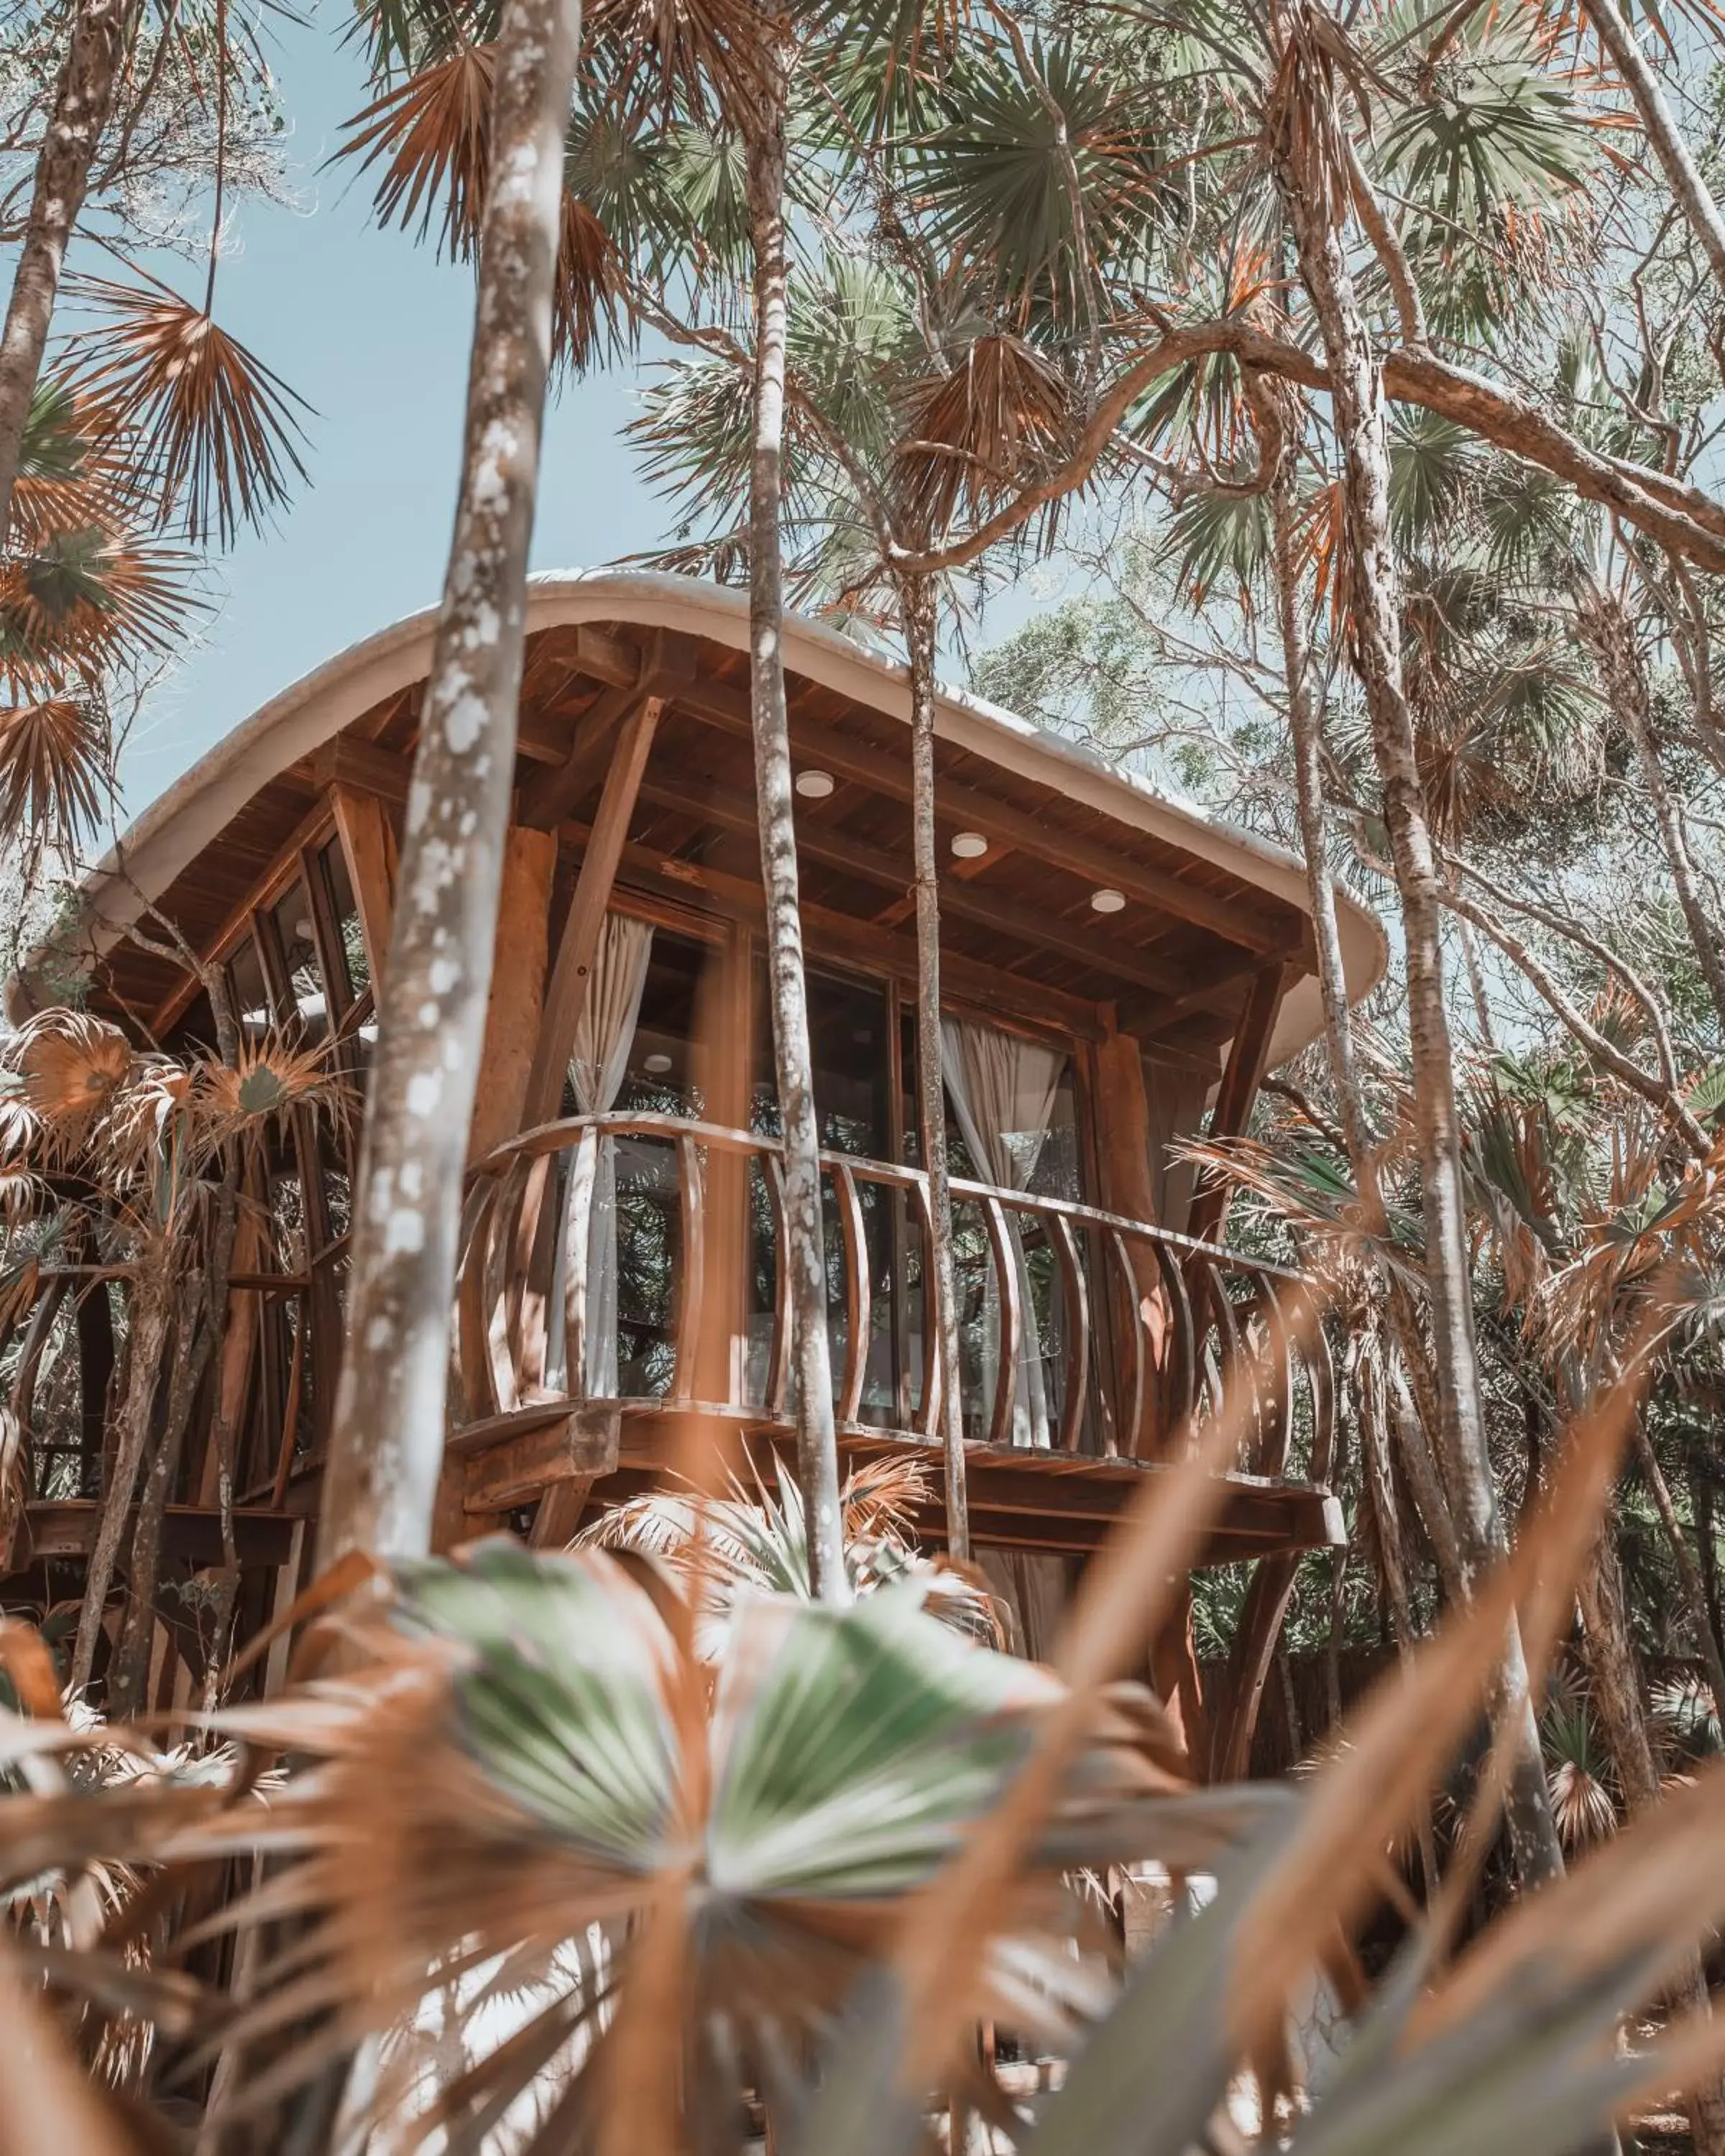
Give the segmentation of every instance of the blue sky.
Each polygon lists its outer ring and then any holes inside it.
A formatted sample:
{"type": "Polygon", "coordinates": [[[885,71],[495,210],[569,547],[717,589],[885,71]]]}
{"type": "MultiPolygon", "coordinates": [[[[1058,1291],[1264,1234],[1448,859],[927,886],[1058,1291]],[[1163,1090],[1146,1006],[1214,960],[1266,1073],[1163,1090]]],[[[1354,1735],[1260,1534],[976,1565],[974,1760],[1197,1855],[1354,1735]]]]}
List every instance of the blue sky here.
{"type": "MultiPolygon", "coordinates": [[[[269,17],[290,134],[286,152],[291,207],[246,200],[234,222],[219,272],[217,318],[306,399],[307,478],[271,530],[247,534],[213,572],[215,603],[196,645],[153,693],[130,737],[121,770],[126,817],[134,816],[205,750],[271,696],[353,641],[439,597],[457,482],[473,293],[470,270],[444,263],[405,234],[372,224],[367,178],[324,163],[367,95],[358,54],[337,34],[347,11],[327,0],[303,23],[269,17]]],[[[669,535],[667,506],[640,480],[620,432],[634,411],[633,369],[566,385],[549,414],[531,565],[536,569],[592,566],[662,542],[669,535]]],[[[1030,609],[1029,592],[995,598],[988,626],[999,636],[1030,609]]]]}
{"type": "MultiPolygon", "coordinates": [[[[306,399],[309,478],[271,531],[247,535],[215,571],[217,603],[197,647],[153,694],[130,741],[122,774],[128,809],[134,815],[206,748],[270,696],[350,642],[438,598],[453,512],[472,308],[470,273],[436,260],[405,234],[369,223],[370,187],[343,169],[319,170],[366,93],[358,58],[335,34],[341,12],[326,5],[304,27],[276,17],[277,58],[291,134],[287,151],[294,208],[246,201],[220,269],[217,316],[306,399]]],[[[620,374],[567,386],[549,418],[532,566],[584,566],[656,543],[665,536],[665,506],[639,480],[619,432],[633,411],[629,380],[620,374]]]]}

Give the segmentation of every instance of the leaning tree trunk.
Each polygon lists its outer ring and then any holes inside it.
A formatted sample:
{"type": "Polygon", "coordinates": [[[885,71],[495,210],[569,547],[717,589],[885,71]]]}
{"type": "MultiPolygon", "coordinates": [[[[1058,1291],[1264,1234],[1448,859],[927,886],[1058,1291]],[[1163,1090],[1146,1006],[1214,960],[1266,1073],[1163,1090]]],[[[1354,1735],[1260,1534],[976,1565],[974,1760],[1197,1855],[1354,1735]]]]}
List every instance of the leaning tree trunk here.
{"type": "Polygon", "coordinates": [[[788,285],[784,212],[786,63],[779,56],[747,131],[747,200],[755,259],[755,349],[750,501],[751,699],[776,1078],[783,1133],[784,1184],[782,1262],[788,1276],[795,1376],[798,1476],[804,1502],[811,1584],[818,1599],[846,1599],[830,1357],[818,1120],[814,1091],[794,831],[793,781],[783,649],[783,603],[781,525],[788,285]]]}
{"type": "Polygon", "coordinates": [[[1643,783],[1651,802],[1678,903],[1722,1028],[1725,1028],[1725,964],[1722,964],[1718,937],[1703,903],[1677,799],[1666,778],[1654,731],[1646,674],[1629,616],[1617,596],[1589,582],[1580,595],[1579,619],[1582,634],[1596,658],[1609,708],[1635,749],[1643,783]]]}
{"type": "Polygon", "coordinates": [[[535,507],[563,181],[564,143],[580,26],[579,0],[506,0],[497,43],[491,124],[490,178],[482,232],[462,475],[455,523],[407,808],[395,922],[383,983],[359,1181],[347,1333],[331,1440],[319,1555],[326,1564],[353,1548],[407,1556],[427,1550],[443,1447],[449,1339],[463,1177],[488,997],[514,765],[529,547],[535,507]]]}
{"type": "MultiPolygon", "coordinates": [[[[1577,1589],[1592,1700],[1620,1782],[1626,1810],[1632,1818],[1656,1804],[1661,1794],[1660,1777],[1649,1732],[1636,1660],[1630,1631],[1627,1601],[1620,1561],[1609,1519],[1601,1529],[1577,1589]]],[[[1715,2080],[1691,2092],[1686,2100],[1696,2156],[1719,2156],[1725,2148],[1725,2087],[1715,2080]]],[[[1674,1980],[1673,1989],[1688,2006],[1707,2012],[1708,1990],[1702,1962],[1692,1955],[1674,1980]]]]}
{"type": "Polygon", "coordinates": [[[8,531],[25,426],[40,372],[67,248],[84,203],[92,161],[112,109],[125,33],[136,0],[83,0],[74,15],[67,55],[56,84],[54,103],[37,163],[30,212],[0,341],[0,544],[8,531]]]}
{"type": "MultiPolygon", "coordinates": [[[[913,850],[918,978],[917,1019],[917,1088],[921,1154],[928,1183],[930,1245],[924,1262],[932,1266],[936,1292],[948,1553],[961,1561],[970,1557],[966,1465],[963,1445],[958,1333],[952,1246],[952,1213],[941,1036],[942,1009],[938,868],[935,813],[936,605],[933,588],[927,578],[906,578],[900,587],[911,691],[913,850]]],[[[924,1358],[931,1377],[935,1366],[929,1342],[924,1358]]]]}
{"type": "MultiPolygon", "coordinates": [[[[1330,67],[1305,18],[1289,9],[1280,25],[1288,42],[1268,133],[1276,177],[1325,349],[1336,434],[1343,454],[1353,660],[1365,694],[1403,916],[1415,1110],[1425,1229],[1427,1280],[1438,1413],[1434,1434],[1469,1584],[1500,1557],[1507,1546],[1486,1448],[1475,1352],[1452,1058],[1444,992],[1440,889],[1401,666],[1397,573],[1389,530],[1388,448],[1381,382],[1341,238],[1347,179],[1324,168],[1308,106],[1337,95],[1330,67]]],[[[1517,1635],[1513,1627],[1493,1691],[1493,1720],[1513,1717],[1515,1758],[1505,1810],[1518,1872],[1525,1885],[1556,1876],[1563,1870],[1517,1635]]]]}
{"type": "Polygon", "coordinates": [[[1667,105],[1657,75],[1642,52],[1635,33],[1613,0],[1581,0],[1581,13],[1599,37],[1633,103],[1649,144],[1659,162],[1676,201],[1707,257],[1718,285],[1725,290],[1725,221],[1667,105]]]}
{"type": "Polygon", "coordinates": [[[91,1681],[105,1604],[147,1446],[161,1376],[173,1333],[173,1310],[180,1284],[170,1242],[144,1249],[134,1267],[126,1365],[127,1376],[111,1470],[105,1478],[94,1543],[89,1558],[69,1673],[69,1691],[74,1697],[85,1691],[91,1681]]]}

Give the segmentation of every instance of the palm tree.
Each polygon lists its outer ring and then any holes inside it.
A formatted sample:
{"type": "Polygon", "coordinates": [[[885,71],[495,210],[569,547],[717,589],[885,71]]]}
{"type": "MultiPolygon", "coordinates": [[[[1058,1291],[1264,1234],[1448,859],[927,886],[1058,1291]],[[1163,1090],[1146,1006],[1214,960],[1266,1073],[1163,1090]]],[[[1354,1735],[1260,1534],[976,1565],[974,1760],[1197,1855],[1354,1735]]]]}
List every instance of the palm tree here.
{"type": "Polygon", "coordinates": [[[563,154],[580,26],[578,0],[507,0],[499,27],[465,448],[458,509],[416,755],[357,1192],[347,1338],[332,1422],[321,1553],[326,1563],[356,1548],[407,1555],[427,1548],[443,1447],[445,1377],[461,1184],[491,971],[525,630],[526,588],[562,208],[563,154]]]}

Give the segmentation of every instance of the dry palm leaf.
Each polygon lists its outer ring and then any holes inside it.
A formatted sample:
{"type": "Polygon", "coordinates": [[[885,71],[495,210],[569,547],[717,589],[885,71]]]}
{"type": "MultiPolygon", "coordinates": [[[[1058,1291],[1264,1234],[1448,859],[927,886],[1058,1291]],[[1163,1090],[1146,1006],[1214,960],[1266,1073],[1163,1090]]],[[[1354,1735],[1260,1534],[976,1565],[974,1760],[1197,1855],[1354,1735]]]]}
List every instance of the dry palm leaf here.
{"type": "Polygon", "coordinates": [[[579,370],[605,354],[615,356],[621,339],[621,283],[615,249],[599,218],[571,191],[566,190],[562,202],[553,304],[552,355],[553,366],[563,361],[579,370]]]}
{"type": "Polygon", "coordinates": [[[586,11],[585,44],[627,98],[650,98],[667,109],[738,121],[751,111],[773,68],[772,42],[781,33],[774,13],[748,0],[590,0],[586,11]]]}
{"type": "Polygon", "coordinates": [[[348,1091],[320,1050],[291,1047],[277,1034],[244,1042],[234,1065],[206,1060],[195,1068],[200,1122],[217,1142],[259,1127],[295,1106],[318,1107],[337,1121],[345,1121],[351,1106],[348,1091]]]}
{"type": "Polygon", "coordinates": [[[1023,339],[1004,333],[976,337],[951,372],[919,388],[908,402],[896,459],[900,488],[907,510],[918,528],[935,536],[945,531],[962,508],[973,516],[984,513],[1026,479],[1028,465],[1058,446],[1066,434],[1070,410],[1065,384],[1047,360],[1023,339]]]}
{"type": "Polygon", "coordinates": [[[74,1143],[88,1133],[96,1118],[105,1111],[131,1072],[134,1055],[122,1032],[104,1021],[75,1011],[58,1009],[40,1014],[21,1030],[15,1058],[24,1082],[24,1101],[51,1137],[64,1144],[74,1143]]]}
{"type": "Polygon", "coordinates": [[[110,743],[105,711],[91,699],[63,696],[0,708],[0,846],[23,839],[32,847],[44,842],[72,855],[98,826],[110,774],[110,743]]]}
{"type": "Polygon", "coordinates": [[[387,160],[373,204],[380,222],[417,228],[422,240],[439,219],[438,252],[464,261],[477,253],[490,174],[490,123],[495,49],[489,44],[464,47],[380,96],[351,121],[338,156],[360,158],[362,170],[387,160]]]}
{"type": "Polygon", "coordinates": [[[290,475],[306,476],[297,445],[303,432],[293,407],[305,404],[276,375],[198,308],[155,279],[134,285],[85,276],[74,286],[74,296],[110,319],[108,327],[80,338],[79,388],[112,413],[115,425],[136,443],[136,465],[153,495],[163,525],[177,520],[195,543],[215,535],[226,547],[243,524],[256,525],[287,496],[290,475]]]}
{"type": "Polygon", "coordinates": [[[18,1414],[10,1408],[0,1403],[0,1573],[15,1567],[18,1532],[24,1522],[29,1491],[29,1449],[26,1434],[18,1414]]]}

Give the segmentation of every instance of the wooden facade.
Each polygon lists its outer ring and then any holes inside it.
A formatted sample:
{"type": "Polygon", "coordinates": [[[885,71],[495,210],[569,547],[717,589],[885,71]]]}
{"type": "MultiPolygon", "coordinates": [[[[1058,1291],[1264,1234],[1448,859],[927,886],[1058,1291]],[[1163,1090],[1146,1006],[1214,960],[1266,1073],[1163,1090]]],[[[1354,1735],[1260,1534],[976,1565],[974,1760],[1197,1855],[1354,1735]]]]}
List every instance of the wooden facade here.
{"type": "MultiPolygon", "coordinates": [[[[746,608],[735,595],[666,578],[602,576],[535,585],[495,974],[470,1152],[440,1539],[508,1523],[542,1542],[687,1463],[691,1430],[758,1465],[788,1437],[787,1320],[774,1252],[778,1168],[762,979],[762,918],[747,695],[746,608]],[[602,948],[618,920],[651,927],[612,1100],[583,1111],[569,1069],[602,948]],[[605,1265],[595,1271],[594,1205],[608,1208],[605,1265]]],[[[1288,1327],[1292,1277],[1218,1244],[1220,1201],[1168,1158],[1180,1137],[1243,1127],[1264,1070],[1317,1029],[1309,927],[1297,867],[1000,715],[954,697],[942,703],[937,762],[944,987],[953,1021],[1034,1047],[1046,1096],[1028,1172],[1009,1185],[960,1149],[957,1207],[973,1532],[992,1564],[1079,1565],[1194,1414],[1218,1409],[1266,1340],[1276,1375],[1252,1399],[1206,1561],[1253,1558],[1277,1621],[1294,1556],[1342,1532],[1327,1481],[1335,1406],[1326,1354],[1288,1327]]],[[[80,926],[96,1009],[163,1046],[213,1036],[198,975],[171,957],[162,923],[226,974],[241,1021],[321,1043],[362,1093],[432,624],[422,617],[336,660],[228,738],[139,823],[118,861],[87,886],[80,926]]],[[[836,1409],[848,1459],[911,1445],[932,1456],[927,1537],[942,1537],[936,1435],[943,1383],[922,1264],[928,1201],[916,1159],[907,694],[898,668],[804,624],[787,637],[802,896],[824,1140],[836,1409]]],[[[307,1562],[337,1363],[357,1134],[305,1115],[284,1135],[234,1275],[226,1337],[205,1389],[237,1433],[237,1530],[259,1623],[307,1562]]],[[[13,1390],[35,1446],[28,1537],[8,1593],[47,1601],[74,1588],[100,1488],[102,1407],[124,1322],[125,1269],[84,1262],[49,1276],[13,1390]]],[[[190,1577],[213,1561],[213,1455],[194,1443],[167,1530],[167,1558],[190,1577]]],[[[1377,924],[1344,905],[1344,943],[1356,993],[1382,970],[1377,924]]],[[[14,1017],[47,993],[29,973],[9,986],[14,1017]]]]}

